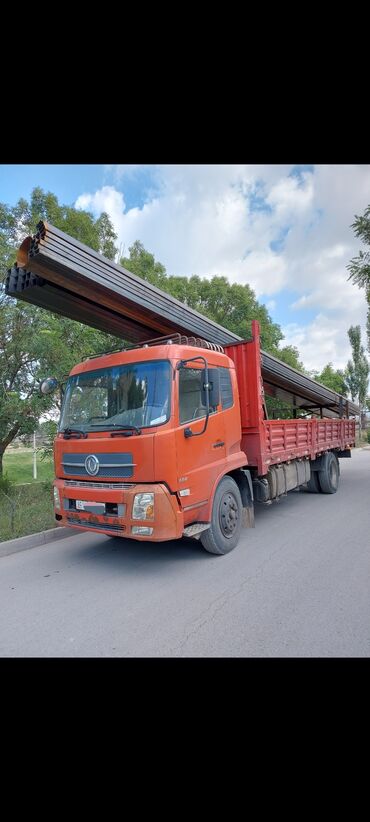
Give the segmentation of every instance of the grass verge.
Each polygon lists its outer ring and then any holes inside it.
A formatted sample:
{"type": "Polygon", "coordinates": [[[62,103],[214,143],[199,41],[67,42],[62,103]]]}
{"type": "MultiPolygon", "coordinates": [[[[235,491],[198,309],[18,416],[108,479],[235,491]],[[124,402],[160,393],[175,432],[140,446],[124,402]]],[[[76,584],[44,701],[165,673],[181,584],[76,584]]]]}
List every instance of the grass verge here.
{"type": "Polygon", "coordinates": [[[0,542],[35,533],[55,527],[55,523],[53,507],[51,481],[26,485],[14,485],[6,496],[0,490],[0,542]]]}
{"type": "Polygon", "coordinates": [[[26,448],[11,450],[7,449],[4,455],[3,463],[4,473],[12,483],[18,484],[21,483],[38,483],[48,481],[51,483],[54,477],[54,468],[53,459],[41,460],[40,454],[37,454],[37,480],[33,480],[33,454],[32,449],[26,448]]]}

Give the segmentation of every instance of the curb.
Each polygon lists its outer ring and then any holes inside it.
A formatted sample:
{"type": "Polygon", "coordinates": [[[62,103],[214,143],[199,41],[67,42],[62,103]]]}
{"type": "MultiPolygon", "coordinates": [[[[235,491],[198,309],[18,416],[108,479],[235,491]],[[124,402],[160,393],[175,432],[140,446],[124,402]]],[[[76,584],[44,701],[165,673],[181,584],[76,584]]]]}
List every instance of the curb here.
{"type": "Polygon", "coordinates": [[[8,556],[14,553],[26,550],[34,547],[52,542],[56,540],[66,538],[72,536],[70,528],[57,526],[57,527],[44,531],[26,536],[3,542],[0,542],[0,557],[8,556]]]}

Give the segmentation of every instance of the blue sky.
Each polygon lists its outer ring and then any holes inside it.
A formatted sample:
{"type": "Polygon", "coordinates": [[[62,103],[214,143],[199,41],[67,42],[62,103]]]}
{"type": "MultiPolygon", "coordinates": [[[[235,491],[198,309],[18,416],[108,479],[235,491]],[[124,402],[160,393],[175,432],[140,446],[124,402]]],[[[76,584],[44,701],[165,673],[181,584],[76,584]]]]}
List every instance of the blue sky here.
{"type": "MultiPolygon", "coordinates": [[[[105,185],[114,183],[116,176],[115,169],[109,170],[105,165],[0,165],[0,201],[14,205],[20,197],[29,198],[33,187],[38,186],[57,195],[60,202],[70,205],[85,191],[94,191],[105,185]]],[[[150,170],[145,169],[125,179],[124,190],[127,207],[142,206],[145,201],[147,189],[154,185],[150,170]]]]}
{"type": "Polygon", "coordinates": [[[293,164],[275,165],[193,165],[103,164],[95,165],[0,165],[0,201],[14,205],[21,196],[29,199],[33,187],[39,186],[56,194],[60,202],[91,210],[96,217],[105,209],[113,220],[123,252],[138,238],[165,266],[170,274],[227,275],[231,281],[250,284],[260,301],[266,304],[272,318],[282,326],[286,343],[296,345],[306,366],[319,370],[330,360],[337,367],[344,367],[350,354],[347,333],[348,325],[360,323],[365,328],[366,305],[363,293],[348,282],[347,263],[360,249],[350,227],[356,213],[362,213],[370,201],[370,166],[293,164]]]}

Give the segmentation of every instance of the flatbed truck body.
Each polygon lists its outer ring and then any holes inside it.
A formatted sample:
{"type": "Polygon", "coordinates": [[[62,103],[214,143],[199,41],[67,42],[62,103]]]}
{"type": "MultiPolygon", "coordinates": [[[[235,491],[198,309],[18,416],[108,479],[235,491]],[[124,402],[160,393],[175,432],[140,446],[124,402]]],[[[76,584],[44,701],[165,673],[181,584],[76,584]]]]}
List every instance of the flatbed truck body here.
{"type": "Polygon", "coordinates": [[[297,487],[305,486],[313,492],[335,493],[339,482],[339,458],[348,456],[355,443],[355,421],[348,418],[268,420],[266,412],[258,322],[252,322],[252,339],[224,348],[178,335],[84,361],[72,370],[67,386],[54,452],[56,478],[54,484],[55,516],[60,525],[138,540],[160,541],[178,539],[184,536],[198,538],[209,553],[226,554],[238,543],[242,527],[254,526],[254,502],[269,503],[297,487]]]}

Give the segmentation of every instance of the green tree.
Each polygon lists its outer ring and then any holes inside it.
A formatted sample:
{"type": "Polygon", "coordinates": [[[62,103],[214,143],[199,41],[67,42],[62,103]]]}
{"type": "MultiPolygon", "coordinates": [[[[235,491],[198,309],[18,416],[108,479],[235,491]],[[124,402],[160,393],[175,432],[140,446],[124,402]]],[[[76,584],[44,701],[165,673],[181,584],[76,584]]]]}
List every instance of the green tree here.
{"type": "Polygon", "coordinates": [[[347,396],[348,388],[346,380],[345,372],[339,369],[334,370],[332,363],[328,363],[323,369],[321,373],[315,373],[314,380],[326,386],[330,389],[344,396],[347,396]]]}
{"type": "Polygon", "coordinates": [[[357,326],[351,326],[348,331],[348,335],[352,349],[352,359],[348,361],[346,373],[346,382],[353,401],[357,400],[360,410],[360,429],[362,415],[365,413],[368,390],[368,382],[370,370],[370,366],[361,343],[361,329],[358,324],[357,326]]]}
{"type": "Polygon", "coordinates": [[[290,345],[279,348],[275,348],[271,353],[279,359],[288,365],[303,373],[307,373],[302,362],[299,360],[300,355],[298,349],[295,347],[290,345]]]}
{"type": "MultiPolygon", "coordinates": [[[[40,394],[39,385],[42,378],[51,374],[62,380],[76,363],[89,355],[122,345],[122,341],[89,327],[20,301],[15,301],[5,296],[4,290],[0,285],[0,476],[4,451],[15,437],[32,433],[37,428],[39,417],[48,413],[54,417],[58,410],[58,397],[45,397],[40,394]]],[[[77,210],[70,206],[59,205],[56,196],[39,188],[34,188],[29,203],[21,198],[13,208],[0,203],[0,269],[5,279],[6,268],[14,263],[15,253],[25,235],[34,233],[36,226],[41,217],[98,251],[113,259],[116,251],[114,244],[116,237],[108,216],[104,213],[97,221],[87,212],[77,210]]]]}
{"type": "Polygon", "coordinates": [[[256,319],[260,321],[262,346],[266,350],[279,356],[278,346],[283,337],[280,326],[272,321],[265,306],[258,303],[254,293],[249,285],[231,284],[225,276],[215,276],[209,279],[193,275],[189,277],[168,275],[164,266],[155,260],[154,256],[144,248],[141,242],[137,241],[129,248],[129,256],[121,259],[121,264],[137,275],[170,294],[180,301],[242,337],[246,337],[250,330],[251,319],[256,319]]]}
{"type": "Polygon", "coordinates": [[[48,413],[53,416],[58,413],[59,404],[57,395],[44,397],[39,390],[40,380],[51,374],[62,382],[66,377],[74,365],[89,355],[120,346],[122,341],[87,326],[53,314],[37,307],[23,303],[16,304],[10,300],[3,300],[0,312],[0,476],[2,471],[2,459],[5,450],[15,437],[31,433],[37,428],[39,417],[48,413]]]}
{"type": "Polygon", "coordinates": [[[122,257],[120,263],[123,267],[128,268],[131,272],[153,284],[159,288],[163,288],[163,284],[166,279],[166,268],[160,263],[155,261],[154,255],[147,251],[141,242],[137,240],[133,244],[129,249],[129,257],[122,257]]]}
{"type": "Polygon", "coordinates": [[[92,214],[86,211],[76,209],[71,206],[59,204],[57,197],[50,192],[46,192],[39,187],[35,187],[32,192],[29,202],[23,198],[19,199],[15,206],[9,206],[0,202],[0,269],[4,274],[7,268],[14,263],[15,253],[25,236],[34,234],[36,226],[40,219],[48,221],[56,227],[111,259],[115,257],[117,250],[114,244],[117,238],[108,215],[103,212],[96,221],[92,214]]]}
{"type": "MultiPolygon", "coordinates": [[[[365,289],[368,306],[367,321],[367,327],[368,349],[370,353],[370,250],[363,250],[361,249],[356,257],[352,258],[347,268],[350,272],[349,278],[360,287],[365,289]]],[[[360,239],[366,246],[370,246],[370,204],[365,210],[362,216],[355,215],[355,221],[351,226],[354,230],[356,237],[360,239]]]]}
{"type": "Polygon", "coordinates": [[[117,240],[117,235],[114,230],[108,214],[104,211],[95,222],[95,228],[97,231],[99,242],[99,251],[102,255],[111,260],[115,259],[117,253],[117,249],[114,242],[117,240]]]}

